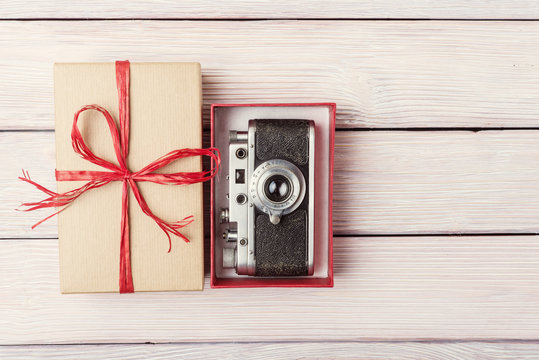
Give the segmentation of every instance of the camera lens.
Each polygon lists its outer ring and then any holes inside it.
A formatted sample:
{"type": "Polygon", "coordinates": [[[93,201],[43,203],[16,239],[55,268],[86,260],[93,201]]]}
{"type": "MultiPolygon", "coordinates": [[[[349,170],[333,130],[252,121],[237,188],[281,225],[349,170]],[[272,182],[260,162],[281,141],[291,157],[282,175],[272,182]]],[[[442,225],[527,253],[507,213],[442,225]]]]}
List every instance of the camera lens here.
{"type": "Polygon", "coordinates": [[[273,175],[266,180],[264,187],[264,191],[267,198],[271,201],[276,203],[280,203],[286,201],[291,193],[292,187],[289,179],[284,176],[280,175],[273,175]]]}

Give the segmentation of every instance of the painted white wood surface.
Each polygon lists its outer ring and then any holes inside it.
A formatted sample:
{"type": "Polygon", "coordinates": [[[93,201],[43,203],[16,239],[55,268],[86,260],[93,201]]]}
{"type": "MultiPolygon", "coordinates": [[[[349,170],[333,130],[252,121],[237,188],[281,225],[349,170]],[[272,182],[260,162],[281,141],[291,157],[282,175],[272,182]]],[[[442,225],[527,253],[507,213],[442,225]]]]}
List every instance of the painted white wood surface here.
{"type": "Polygon", "coordinates": [[[223,360],[256,359],[263,360],[276,359],[283,360],[292,359],[377,360],[415,360],[420,359],[443,360],[482,359],[501,360],[536,360],[539,352],[539,344],[535,342],[520,342],[486,343],[477,342],[463,343],[436,343],[404,342],[400,343],[384,342],[365,342],[357,343],[343,342],[332,343],[311,342],[309,343],[239,343],[229,344],[216,343],[208,344],[199,343],[185,344],[89,345],[37,346],[24,347],[16,346],[0,347],[0,357],[10,358],[71,360],[75,358],[81,360],[92,359],[118,359],[125,360],[150,358],[159,360],[178,359],[209,360],[216,359],[223,360]]]}
{"type": "Polygon", "coordinates": [[[428,19],[432,18],[453,19],[534,19],[539,17],[539,8],[536,1],[517,0],[513,1],[464,0],[452,1],[445,0],[441,1],[417,0],[404,1],[394,0],[363,0],[359,1],[349,0],[326,1],[320,0],[309,1],[305,0],[248,1],[244,0],[221,1],[215,0],[208,1],[192,0],[133,0],[127,1],[115,0],[81,1],[59,0],[51,1],[29,0],[5,0],[0,5],[0,18],[76,18],[83,19],[122,18],[126,19],[135,18],[169,19],[174,18],[188,19],[267,18],[330,18],[361,19],[372,18],[389,19],[416,18],[428,19]]]}
{"type": "Polygon", "coordinates": [[[412,236],[380,237],[348,236],[335,238],[336,287],[332,289],[208,289],[201,293],[98,294],[61,296],[58,291],[57,246],[55,220],[31,232],[28,227],[42,215],[14,213],[19,200],[39,199],[40,195],[15,179],[23,165],[42,183],[53,186],[54,152],[52,131],[53,123],[52,64],[57,61],[110,61],[127,58],[133,61],[200,61],[204,71],[204,119],[207,123],[210,103],[333,101],[338,103],[337,126],[341,128],[462,128],[539,127],[539,74],[537,64],[539,26],[537,22],[471,21],[350,21],[369,18],[510,19],[538,19],[539,7],[536,1],[353,1],[315,2],[180,1],[68,1],[8,0],[0,3],[0,19],[58,18],[62,21],[0,21],[0,218],[0,344],[23,345],[0,347],[0,358],[238,358],[493,359],[535,359],[539,357],[539,236],[514,234],[538,232],[538,130],[470,132],[462,131],[354,131],[337,133],[335,201],[335,232],[342,235],[391,234],[412,236]],[[64,21],[70,19],[194,19],[198,21],[64,21]],[[334,19],[321,21],[199,21],[205,19],[334,19]],[[494,236],[417,236],[428,233],[514,233],[494,236]],[[147,341],[173,344],[143,345],[147,341]]]}
{"type": "Polygon", "coordinates": [[[200,61],[203,69],[205,120],[209,120],[209,103],[296,102],[333,101],[338,104],[337,122],[339,127],[539,127],[539,67],[537,63],[539,44],[539,22],[408,21],[217,21],[44,21],[0,22],[0,45],[3,50],[0,59],[0,129],[53,129],[52,63],[56,62],[109,61],[128,58],[133,61],[200,61]]]}
{"type": "MultiPolygon", "coordinates": [[[[338,131],[336,137],[334,198],[334,232],[338,234],[423,234],[446,233],[539,233],[539,180],[539,130],[497,131],[338,131]]],[[[4,155],[3,170],[0,174],[0,216],[5,220],[0,223],[0,233],[2,238],[57,237],[56,220],[50,220],[33,230],[29,227],[51,212],[44,211],[21,213],[13,210],[22,202],[43,199],[43,194],[28,184],[16,180],[23,167],[30,172],[33,179],[48,187],[55,189],[54,175],[55,161],[53,132],[0,132],[0,153],[4,155]]]]}
{"type": "Polygon", "coordinates": [[[539,332],[539,236],[428,237],[340,237],[335,239],[335,288],[285,288],[209,289],[207,280],[204,292],[60,295],[58,281],[57,240],[0,240],[0,287],[2,302],[0,309],[1,344],[85,343],[260,341],[339,341],[443,339],[447,340],[536,339],[539,332]]]}

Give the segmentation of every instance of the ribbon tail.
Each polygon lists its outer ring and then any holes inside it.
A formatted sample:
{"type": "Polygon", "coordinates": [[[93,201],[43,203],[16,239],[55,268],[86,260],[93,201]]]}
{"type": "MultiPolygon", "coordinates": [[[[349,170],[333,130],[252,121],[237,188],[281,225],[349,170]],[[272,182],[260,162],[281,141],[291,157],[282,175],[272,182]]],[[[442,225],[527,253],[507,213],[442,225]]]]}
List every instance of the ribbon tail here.
{"type": "Polygon", "coordinates": [[[134,289],[132,276],[130,254],[130,241],[128,207],[128,184],[127,180],[123,180],[122,201],[121,233],[120,264],[119,287],[119,293],[133,293],[134,289]]]}
{"type": "Polygon", "coordinates": [[[133,179],[129,179],[129,184],[138,203],[143,213],[153,219],[156,223],[163,231],[166,235],[168,239],[169,243],[169,247],[168,251],[170,254],[172,243],[171,234],[175,235],[181,238],[186,242],[190,242],[188,238],[179,231],[178,229],[182,228],[192,223],[194,220],[193,216],[189,216],[179,221],[173,222],[168,222],[161,219],[152,212],[146,202],[133,179]]]}
{"type": "Polygon", "coordinates": [[[23,176],[22,177],[18,177],[19,180],[26,182],[34,186],[39,190],[50,196],[55,196],[59,195],[55,192],[46,188],[32,180],[31,179],[28,171],[22,169],[23,176]]]}
{"type": "Polygon", "coordinates": [[[78,188],[65,193],[57,193],[48,189],[32,180],[28,172],[23,169],[23,176],[18,179],[30,184],[49,196],[48,198],[37,202],[31,202],[23,203],[15,210],[22,211],[32,211],[40,209],[55,207],[61,209],[39,221],[31,227],[32,229],[66,209],[70,204],[86,191],[108,184],[112,180],[93,180],[78,188]]]}
{"type": "Polygon", "coordinates": [[[34,224],[31,228],[34,229],[42,223],[46,221],[55,216],[66,209],[66,207],[63,208],[57,211],[43,219],[34,224]]]}

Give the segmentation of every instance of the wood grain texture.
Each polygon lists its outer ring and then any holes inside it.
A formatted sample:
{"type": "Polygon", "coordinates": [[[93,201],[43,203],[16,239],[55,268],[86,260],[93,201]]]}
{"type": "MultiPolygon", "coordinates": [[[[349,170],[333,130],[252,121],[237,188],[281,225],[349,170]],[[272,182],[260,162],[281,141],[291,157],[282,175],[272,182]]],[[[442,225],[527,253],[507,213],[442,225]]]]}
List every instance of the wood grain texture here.
{"type": "Polygon", "coordinates": [[[0,129],[53,129],[52,63],[57,62],[84,62],[109,61],[128,58],[133,61],[198,61],[203,65],[204,121],[209,121],[209,103],[294,102],[333,101],[338,105],[337,127],[372,127],[395,128],[422,127],[539,127],[539,67],[537,63],[539,44],[539,22],[381,21],[196,21],[35,21],[29,22],[5,21],[0,23],[0,44],[5,50],[0,58],[0,129]]]}
{"type": "MultiPolygon", "coordinates": [[[[462,233],[539,233],[539,181],[539,131],[471,131],[431,132],[384,131],[364,132],[336,132],[334,200],[334,232],[338,234],[433,234],[462,233]]],[[[0,218],[0,233],[2,238],[57,237],[56,219],[52,219],[32,231],[29,227],[50,212],[42,211],[23,213],[13,211],[23,201],[41,200],[42,194],[29,185],[16,180],[23,167],[30,171],[32,178],[46,186],[54,188],[54,134],[50,132],[0,132],[0,153],[5,154],[0,180],[0,218]]]]}
{"type": "Polygon", "coordinates": [[[384,19],[397,18],[429,19],[433,18],[452,19],[539,19],[539,12],[535,2],[522,0],[514,1],[497,1],[493,3],[486,0],[460,1],[445,1],[413,0],[404,2],[396,0],[366,1],[341,0],[329,1],[316,0],[312,1],[300,0],[256,1],[235,0],[224,2],[215,0],[211,1],[188,0],[184,1],[164,0],[132,0],[128,2],[118,0],[104,1],[79,1],[75,2],[67,0],[44,1],[34,0],[6,0],[0,4],[0,18],[6,19],[15,18],[92,18],[122,18],[169,19],[173,18],[192,19],[235,19],[284,18],[290,19],[305,18],[336,18],[355,19],[378,18],[384,19]]]}
{"type": "Polygon", "coordinates": [[[464,237],[340,237],[335,239],[335,288],[309,288],[209,289],[207,278],[204,292],[60,295],[58,285],[57,240],[0,240],[0,290],[2,301],[0,317],[0,344],[80,343],[194,342],[237,341],[342,341],[430,339],[482,339],[536,339],[539,329],[539,236],[464,237]]]}
{"type": "MultiPolygon", "coordinates": [[[[0,346],[0,358],[212,358],[481,359],[538,359],[539,350],[539,235],[483,236],[336,237],[335,242],[335,289],[208,289],[203,292],[70,295],[59,295],[57,235],[55,219],[32,232],[28,227],[44,215],[13,212],[20,200],[41,199],[40,194],[15,180],[22,166],[29,169],[35,180],[54,187],[54,134],[50,132],[0,132],[0,300],[0,344],[19,344],[24,346],[0,346]],[[134,344],[150,341],[159,345],[134,344]]],[[[539,127],[539,76],[537,60],[539,22],[395,21],[353,21],[349,19],[386,18],[539,19],[539,8],[535,1],[438,1],[295,1],[233,2],[152,0],[77,2],[58,0],[54,2],[9,0],[0,3],[0,18],[197,19],[193,21],[0,21],[0,120],[0,130],[49,130],[53,128],[52,63],[59,61],[110,61],[127,58],[133,61],[200,61],[203,67],[204,121],[208,124],[210,103],[335,101],[338,105],[337,126],[343,128],[539,127]],[[331,19],[322,21],[197,21],[201,19],[331,19]]],[[[334,231],[338,234],[515,233],[539,232],[538,213],[539,130],[522,131],[452,132],[341,132],[337,133],[334,231]]]]}
{"type": "Polygon", "coordinates": [[[520,342],[486,343],[477,342],[451,343],[407,342],[398,343],[384,342],[350,343],[310,342],[312,343],[200,343],[178,344],[102,345],[82,345],[32,346],[26,347],[16,346],[0,347],[0,355],[9,359],[23,357],[27,359],[77,359],[81,360],[92,359],[150,359],[162,360],[173,359],[234,360],[241,359],[278,360],[297,359],[323,359],[388,360],[392,359],[407,360],[458,360],[469,359],[510,360],[536,360],[539,352],[539,344],[535,342],[520,342]]]}

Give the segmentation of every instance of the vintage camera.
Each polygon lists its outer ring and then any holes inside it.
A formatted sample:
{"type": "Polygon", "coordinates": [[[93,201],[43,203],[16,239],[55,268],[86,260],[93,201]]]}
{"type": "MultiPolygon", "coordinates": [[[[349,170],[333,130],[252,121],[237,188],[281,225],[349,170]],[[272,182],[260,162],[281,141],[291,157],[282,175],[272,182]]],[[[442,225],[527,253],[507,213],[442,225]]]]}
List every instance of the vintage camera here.
{"type": "Polygon", "coordinates": [[[229,208],[221,210],[221,223],[228,223],[223,235],[225,243],[223,249],[223,268],[235,268],[238,275],[267,276],[277,277],[284,276],[306,276],[314,274],[314,152],[315,139],[314,122],[310,120],[255,119],[249,121],[248,131],[229,131],[229,192],[228,196],[229,208]]]}

